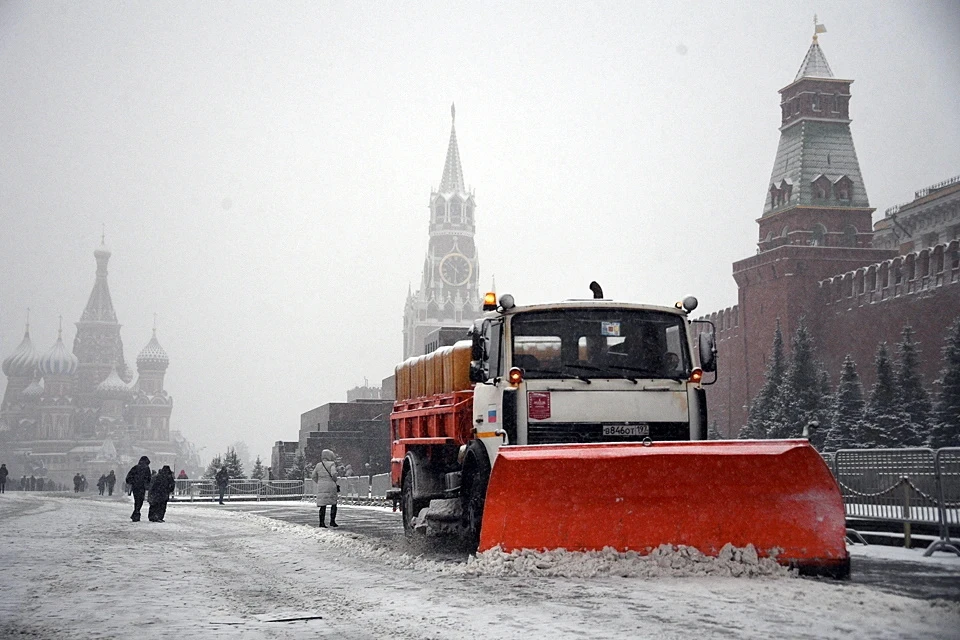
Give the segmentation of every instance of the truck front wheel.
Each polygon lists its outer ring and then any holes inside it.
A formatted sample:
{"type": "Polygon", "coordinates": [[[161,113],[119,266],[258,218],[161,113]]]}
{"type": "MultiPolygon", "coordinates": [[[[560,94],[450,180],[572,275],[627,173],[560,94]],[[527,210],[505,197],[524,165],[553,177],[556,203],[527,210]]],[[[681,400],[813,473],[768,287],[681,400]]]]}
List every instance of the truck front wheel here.
{"type": "Polygon", "coordinates": [[[465,458],[462,474],[462,526],[469,553],[475,553],[479,546],[485,499],[491,470],[488,458],[485,450],[478,452],[475,447],[471,447],[465,458]]]}

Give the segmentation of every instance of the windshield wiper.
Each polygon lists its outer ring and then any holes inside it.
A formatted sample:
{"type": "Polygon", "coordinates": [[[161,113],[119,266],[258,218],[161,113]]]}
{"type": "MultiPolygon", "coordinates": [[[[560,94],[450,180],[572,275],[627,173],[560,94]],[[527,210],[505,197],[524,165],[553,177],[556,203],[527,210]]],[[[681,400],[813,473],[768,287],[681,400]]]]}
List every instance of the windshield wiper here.
{"type": "Polygon", "coordinates": [[[555,377],[562,379],[577,379],[590,385],[591,381],[587,378],[579,375],[551,370],[547,370],[531,368],[523,368],[524,373],[534,373],[547,374],[548,376],[555,377]]]}
{"type": "Polygon", "coordinates": [[[657,371],[635,367],[616,365],[610,365],[611,368],[628,371],[639,374],[639,377],[674,379],[680,380],[685,378],[685,375],[681,372],[674,376],[663,376],[657,371]]]}
{"type": "MultiPolygon", "coordinates": [[[[609,374],[613,373],[608,369],[618,369],[628,371],[640,371],[630,367],[625,367],[613,365],[610,365],[606,368],[596,366],[587,364],[576,363],[567,366],[572,366],[609,374]]],[[[637,380],[632,376],[620,375],[611,375],[611,377],[628,380],[636,384],[638,384],[637,380]]]]}

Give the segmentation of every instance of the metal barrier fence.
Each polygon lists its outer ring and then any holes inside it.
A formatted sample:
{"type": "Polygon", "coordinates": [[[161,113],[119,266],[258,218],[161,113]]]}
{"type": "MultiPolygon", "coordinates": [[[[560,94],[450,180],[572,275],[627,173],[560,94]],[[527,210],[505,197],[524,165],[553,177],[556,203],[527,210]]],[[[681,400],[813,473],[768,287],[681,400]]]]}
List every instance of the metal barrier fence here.
{"type": "MultiPolygon", "coordinates": [[[[301,480],[277,480],[233,479],[228,482],[224,495],[225,499],[263,500],[278,499],[304,499],[316,495],[316,485],[311,479],[301,480]]],[[[339,478],[341,498],[360,500],[367,499],[386,499],[386,493],[390,486],[390,474],[379,474],[372,476],[352,476],[339,478]]],[[[176,501],[199,501],[219,499],[219,488],[213,479],[183,480],[178,479],[172,499],[176,501]]]]}
{"type": "Polygon", "coordinates": [[[960,448],[943,448],[936,451],[924,448],[905,449],[860,449],[842,450],[824,456],[840,486],[847,516],[863,519],[901,522],[904,528],[904,545],[909,548],[911,544],[911,525],[915,523],[933,524],[939,527],[939,538],[926,548],[925,555],[929,555],[938,550],[952,551],[960,555],[960,544],[951,539],[950,526],[960,524],[960,448]]]}

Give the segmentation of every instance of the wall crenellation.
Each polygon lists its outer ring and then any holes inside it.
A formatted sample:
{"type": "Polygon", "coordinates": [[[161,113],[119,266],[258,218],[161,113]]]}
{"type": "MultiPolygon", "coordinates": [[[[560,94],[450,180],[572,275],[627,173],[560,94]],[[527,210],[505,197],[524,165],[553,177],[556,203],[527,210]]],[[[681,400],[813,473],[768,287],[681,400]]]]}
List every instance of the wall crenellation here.
{"type": "Polygon", "coordinates": [[[831,277],[819,282],[819,295],[823,305],[832,305],[846,302],[850,308],[880,302],[885,300],[919,293],[947,285],[960,283],[960,241],[954,240],[949,243],[941,244],[831,277]]]}

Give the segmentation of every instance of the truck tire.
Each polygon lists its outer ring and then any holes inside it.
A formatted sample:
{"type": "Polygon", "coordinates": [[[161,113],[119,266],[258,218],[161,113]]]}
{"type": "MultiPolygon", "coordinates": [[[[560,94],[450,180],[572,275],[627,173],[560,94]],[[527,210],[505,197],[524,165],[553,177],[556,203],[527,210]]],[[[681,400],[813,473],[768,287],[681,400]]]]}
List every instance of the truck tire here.
{"type": "Polygon", "coordinates": [[[413,476],[412,471],[406,469],[403,476],[401,486],[400,506],[402,515],[402,520],[404,531],[407,536],[412,536],[414,532],[413,523],[416,518],[425,505],[423,500],[418,500],[414,499],[413,486],[413,476]]]}
{"type": "Polygon", "coordinates": [[[486,451],[482,444],[474,444],[469,447],[464,462],[462,473],[462,523],[463,534],[469,553],[475,553],[479,545],[485,500],[491,469],[486,451]]]}

